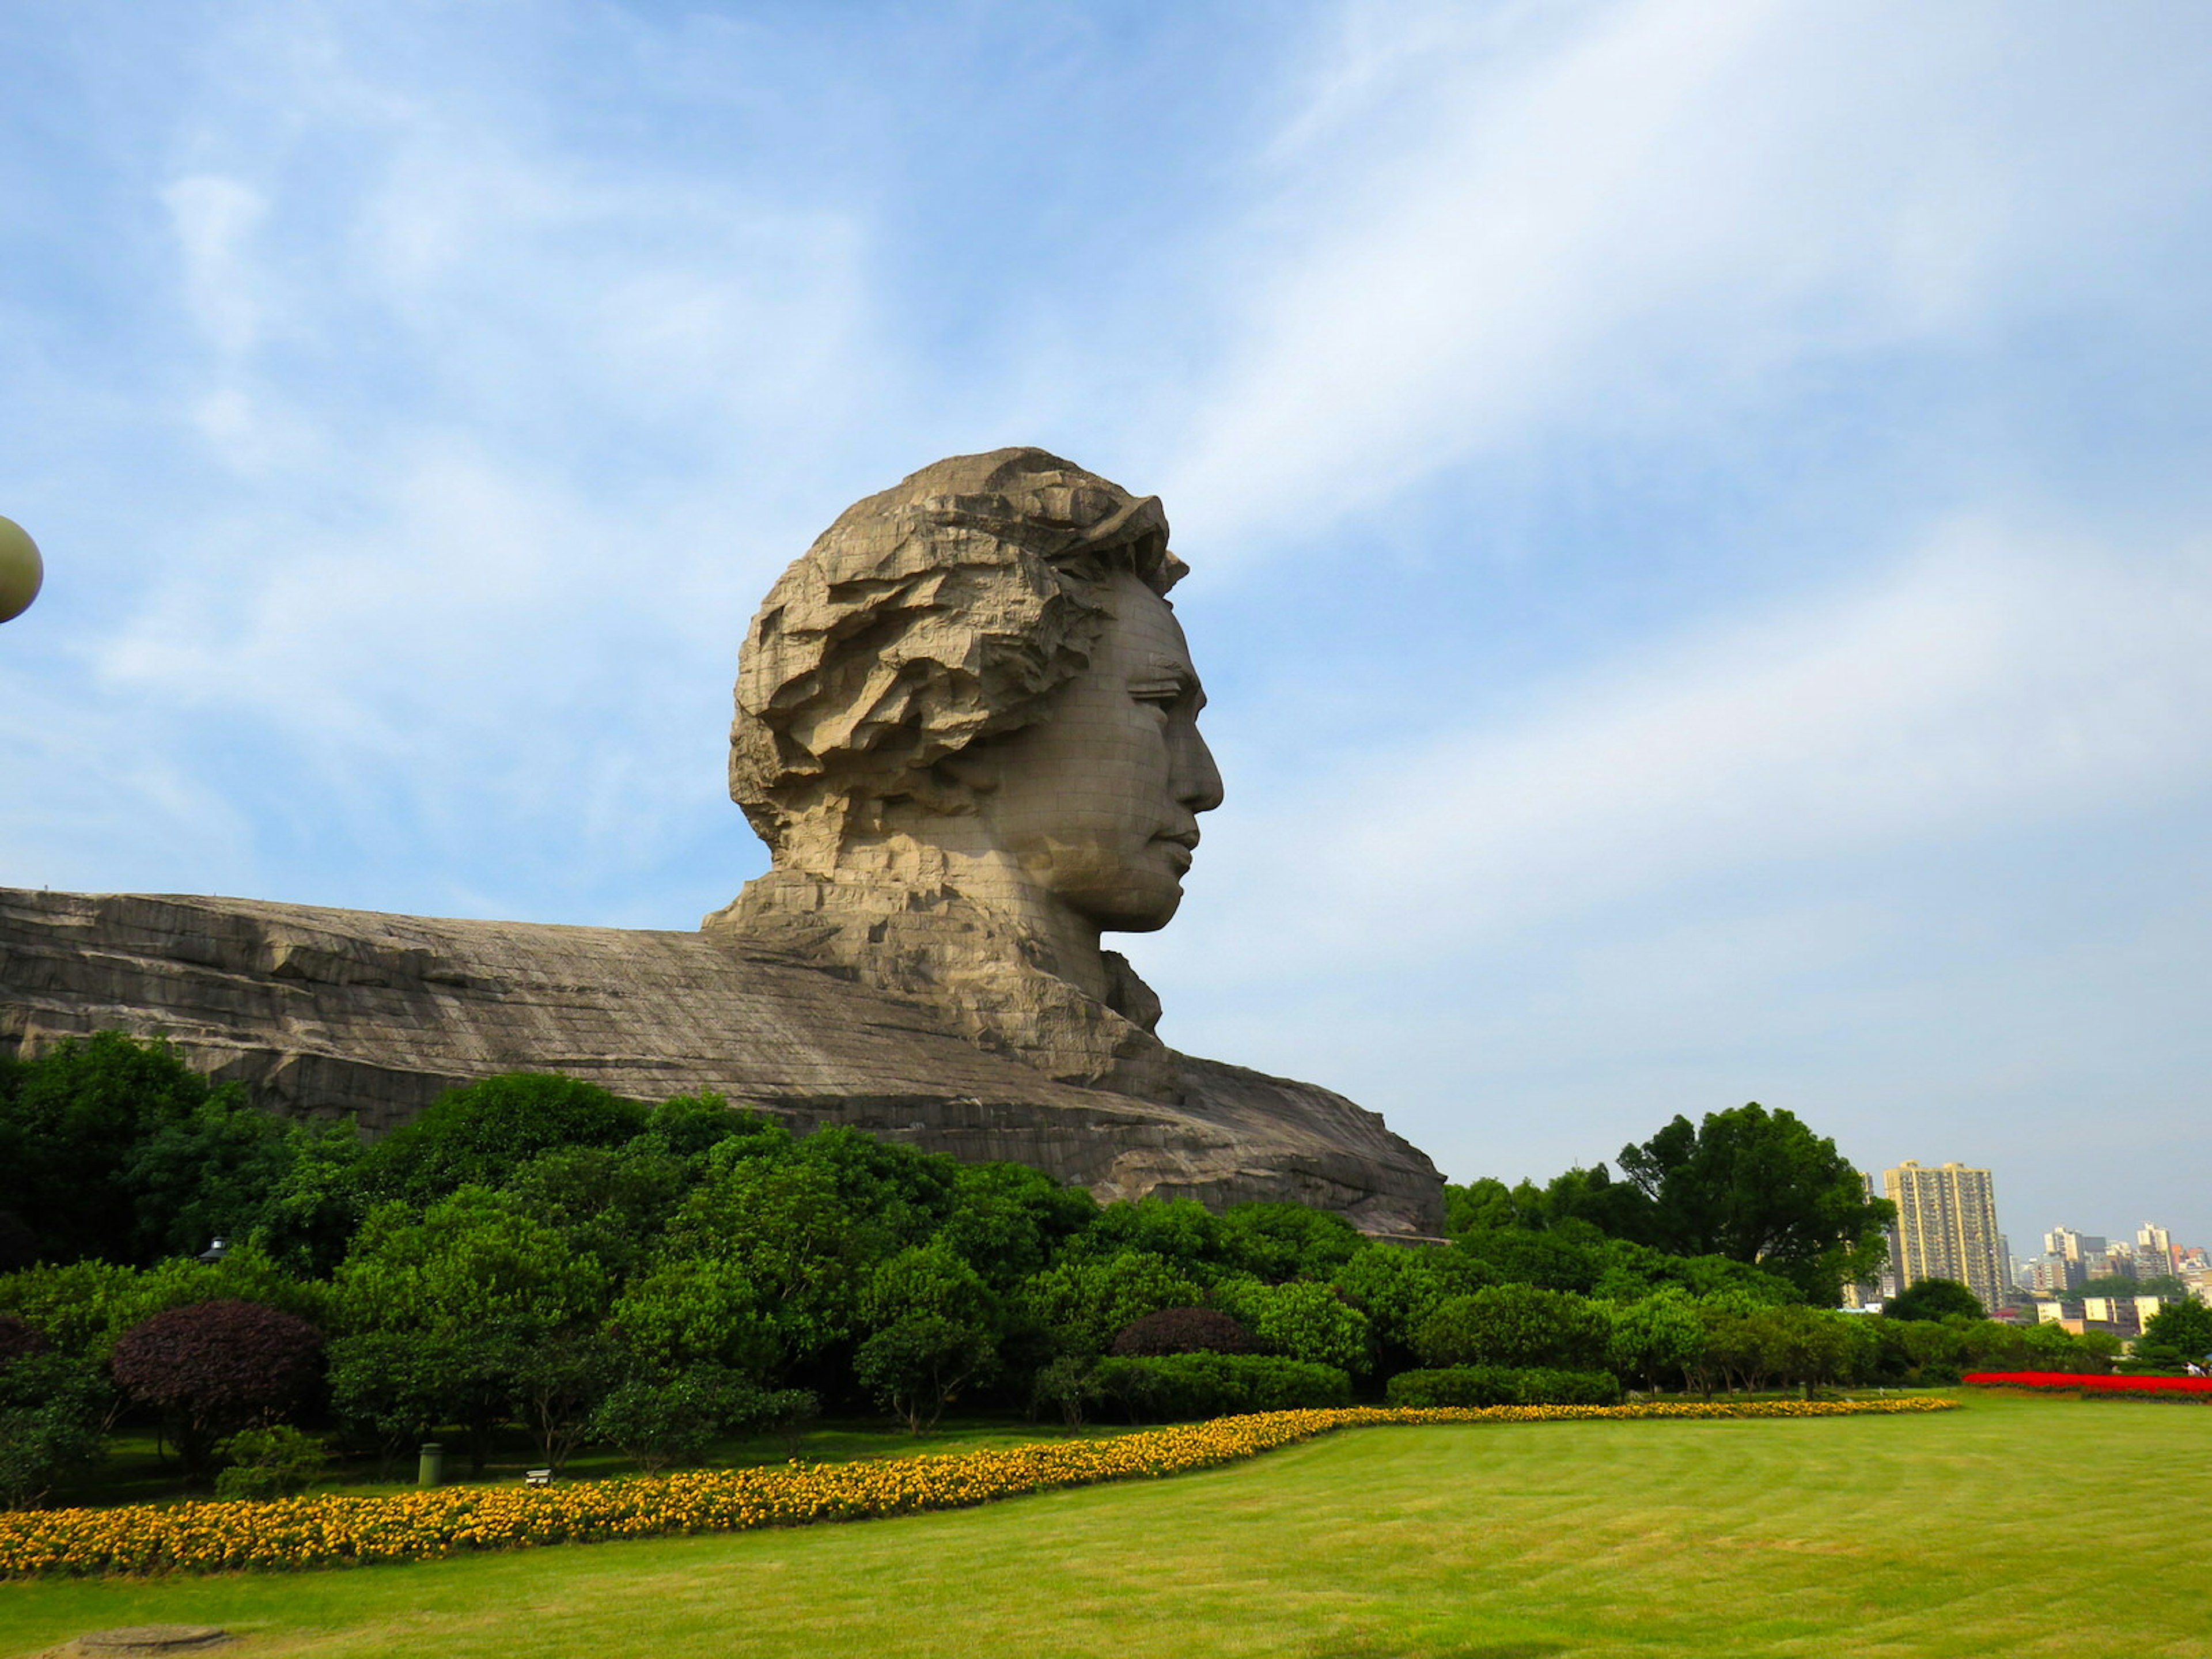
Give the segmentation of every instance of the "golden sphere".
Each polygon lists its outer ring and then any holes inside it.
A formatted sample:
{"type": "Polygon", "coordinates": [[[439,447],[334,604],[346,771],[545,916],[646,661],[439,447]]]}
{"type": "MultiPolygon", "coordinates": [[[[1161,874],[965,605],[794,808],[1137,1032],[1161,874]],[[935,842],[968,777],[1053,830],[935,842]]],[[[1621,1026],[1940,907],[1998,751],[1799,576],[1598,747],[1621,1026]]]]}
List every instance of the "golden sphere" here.
{"type": "Polygon", "coordinates": [[[38,547],[27,532],[9,519],[0,517],[0,623],[5,623],[23,613],[36,598],[43,581],[43,564],[38,547]]]}

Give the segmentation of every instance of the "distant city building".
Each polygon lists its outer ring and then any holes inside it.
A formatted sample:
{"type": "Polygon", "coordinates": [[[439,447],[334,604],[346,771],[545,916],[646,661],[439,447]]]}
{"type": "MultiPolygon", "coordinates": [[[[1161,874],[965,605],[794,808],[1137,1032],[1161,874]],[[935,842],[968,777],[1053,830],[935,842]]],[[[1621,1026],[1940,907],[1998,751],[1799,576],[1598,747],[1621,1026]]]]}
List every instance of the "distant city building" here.
{"type": "Polygon", "coordinates": [[[2179,1267],[2179,1254],[2172,1246],[2169,1230],[2146,1221],[2137,1231],[2136,1255],[2139,1271],[2148,1276],[2174,1273],[2179,1267]]]}
{"type": "MultiPolygon", "coordinates": [[[[1876,1310],[1896,1296],[1900,1287],[1898,1275],[1899,1241],[1894,1224],[1885,1228],[1883,1236],[1887,1248],[1884,1263],[1876,1274],[1866,1281],[1844,1286],[1843,1306],[1853,1310],[1876,1310]]],[[[1871,1172],[1859,1171],[1863,1190],[1869,1200],[1881,1196],[1871,1172]]]]}
{"type": "Polygon", "coordinates": [[[2088,1275],[2083,1262],[2069,1260],[2063,1255],[2049,1255],[2027,1263],[2026,1288],[2040,1297],[2061,1297],[2079,1290],[2086,1284],[2088,1275]]]}
{"type": "Polygon", "coordinates": [[[2131,1341],[2140,1336],[2144,1327],[2169,1300],[2154,1295],[2132,1297],[2087,1297],[2076,1299],[2041,1299],[2033,1304],[2036,1318],[2041,1322],[2058,1324],[2075,1335],[2099,1331],[2131,1341]]]}
{"type": "MultiPolygon", "coordinates": [[[[1924,1279],[1942,1278],[1966,1285],[1988,1309],[2002,1305],[2007,1291],[1990,1171],[1952,1163],[1929,1169],[1911,1159],[1884,1173],[1885,1194],[1897,1207],[1893,1254],[1900,1290],[1924,1279]]],[[[2050,1254],[2065,1254],[2056,1233],[2045,1240],[2050,1254]]],[[[2067,1240],[2086,1244],[2081,1235],[2066,1233],[2067,1240]]]]}
{"type": "Polygon", "coordinates": [[[2045,1249],[2047,1255],[2061,1256],[2070,1261],[2083,1261],[2103,1256],[2108,1249],[2108,1240],[2100,1236],[2086,1235],[2065,1227],[2059,1227],[2045,1235],[2045,1249]]]}

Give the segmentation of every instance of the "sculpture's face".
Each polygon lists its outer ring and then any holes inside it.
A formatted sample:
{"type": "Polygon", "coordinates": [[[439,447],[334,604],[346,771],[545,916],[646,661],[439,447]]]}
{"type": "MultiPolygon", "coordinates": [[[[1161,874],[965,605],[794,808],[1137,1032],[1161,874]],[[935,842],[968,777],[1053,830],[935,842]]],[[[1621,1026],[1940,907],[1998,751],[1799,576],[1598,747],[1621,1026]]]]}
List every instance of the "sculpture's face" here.
{"type": "Polygon", "coordinates": [[[988,775],[979,808],[997,846],[1015,859],[1027,878],[1104,931],[1152,932],[1174,915],[1199,837],[1196,814],[1214,809],[1223,799],[1219,775],[1195,722],[1205,700],[1178,622],[1168,604],[1133,575],[1122,575],[1111,590],[1113,612],[1086,670],[1055,691],[1047,718],[985,746],[988,775]]]}

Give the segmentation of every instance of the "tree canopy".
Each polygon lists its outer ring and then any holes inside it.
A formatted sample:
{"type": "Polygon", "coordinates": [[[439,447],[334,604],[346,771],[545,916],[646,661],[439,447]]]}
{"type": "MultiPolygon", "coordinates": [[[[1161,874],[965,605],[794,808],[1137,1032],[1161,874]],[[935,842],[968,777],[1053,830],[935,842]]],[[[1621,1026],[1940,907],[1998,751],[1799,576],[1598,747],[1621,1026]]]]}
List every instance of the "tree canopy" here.
{"type": "Polygon", "coordinates": [[[1708,1115],[1696,1127],[1680,1115],[1648,1141],[1621,1149],[1620,1165],[1650,1206],[1638,1219],[1646,1243],[1687,1257],[1715,1255],[1754,1265],[1790,1279],[1810,1300],[1833,1305],[1844,1284],[1871,1278],[1887,1254],[1883,1230],[1895,1218],[1893,1204],[1868,1195],[1861,1176],[1828,1138],[1817,1136],[1790,1112],[1751,1104],[1708,1115]]]}
{"type": "Polygon", "coordinates": [[[1901,1321],[1930,1321],[1953,1317],[1977,1320],[1985,1317],[1985,1309],[1966,1285],[1945,1278],[1928,1278],[1917,1280],[1883,1304],[1883,1317],[1901,1321]]]}

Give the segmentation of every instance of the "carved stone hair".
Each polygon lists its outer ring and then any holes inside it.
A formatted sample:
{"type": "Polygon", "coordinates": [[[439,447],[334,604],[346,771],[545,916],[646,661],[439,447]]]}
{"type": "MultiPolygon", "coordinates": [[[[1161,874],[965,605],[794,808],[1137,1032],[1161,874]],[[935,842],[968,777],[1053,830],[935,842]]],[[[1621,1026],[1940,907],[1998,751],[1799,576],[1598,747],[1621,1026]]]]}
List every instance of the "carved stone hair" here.
{"type": "Polygon", "coordinates": [[[1031,724],[1054,690],[1085,667],[1108,615],[1105,590],[1117,573],[1129,573],[1164,596],[1187,568],[1167,548],[1168,524],[1157,497],[1140,497],[1041,449],[1012,448],[942,460],[848,509],[776,582],[749,629],[740,657],[729,768],[731,793],[782,866],[833,860],[851,816],[906,799],[939,813],[970,810],[969,792],[939,764],[981,739],[1031,724]]]}

